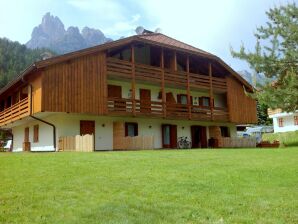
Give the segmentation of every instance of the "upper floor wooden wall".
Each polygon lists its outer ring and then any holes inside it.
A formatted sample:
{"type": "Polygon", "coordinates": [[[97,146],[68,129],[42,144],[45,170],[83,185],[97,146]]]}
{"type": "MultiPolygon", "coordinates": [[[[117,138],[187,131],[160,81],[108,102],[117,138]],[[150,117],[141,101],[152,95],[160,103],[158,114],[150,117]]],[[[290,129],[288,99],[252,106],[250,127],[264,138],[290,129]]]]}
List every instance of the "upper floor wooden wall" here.
{"type": "Polygon", "coordinates": [[[243,85],[233,77],[226,77],[227,83],[227,105],[228,103],[230,121],[236,123],[241,124],[256,123],[257,121],[256,105],[256,101],[245,94],[243,87],[243,85]]]}
{"type": "Polygon", "coordinates": [[[107,96],[106,74],[106,62],[105,53],[101,52],[92,55],[84,56],[65,62],[49,66],[43,71],[42,86],[42,111],[61,112],[94,114],[101,115],[106,113],[106,100],[107,96]]]}

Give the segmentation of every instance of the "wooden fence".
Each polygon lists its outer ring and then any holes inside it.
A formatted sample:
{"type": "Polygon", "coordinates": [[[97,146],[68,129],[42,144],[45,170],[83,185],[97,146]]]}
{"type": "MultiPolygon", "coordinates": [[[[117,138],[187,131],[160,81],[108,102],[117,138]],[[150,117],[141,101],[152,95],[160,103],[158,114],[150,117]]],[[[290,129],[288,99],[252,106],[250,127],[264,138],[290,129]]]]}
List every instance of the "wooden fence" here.
{"type": "Polygon", "coordinates": [[[154,136],[139,136],[131,137],[127,136],[129,137],[118,137],[117,140],[117,147],[114,149],[119,150],[133,150],[150,149],[154,149],[154,136]]]}
{"type": "Polygon", "coordinates": [[[92,135],[87,135],[79,136],[81,135],[78,135],[74,136],[70,136],[60,137],[59,140],[59,151],[71,151],[86,152],[90,152],[94,151],[94,136],[92,135]]]}
{"type": "Polygon", "coordinates": [[[252,148],[256,147],[256,138],[252,137],[242,138],[233,137],[235,138],[228,137],[224,137],[220,139],[221,143],[221,147],[228,148],[252,148]]]}

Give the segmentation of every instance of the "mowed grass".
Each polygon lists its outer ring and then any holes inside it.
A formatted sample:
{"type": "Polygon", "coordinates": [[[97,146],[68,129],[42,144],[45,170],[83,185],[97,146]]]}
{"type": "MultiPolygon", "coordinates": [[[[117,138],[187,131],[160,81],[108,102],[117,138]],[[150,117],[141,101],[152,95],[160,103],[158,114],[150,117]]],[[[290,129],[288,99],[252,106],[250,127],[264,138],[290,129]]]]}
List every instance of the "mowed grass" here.
{"type": "Polygon", "coordinates": [[[241,149],[150,151],[77,153],[0,153],[0,159],[0,223],[177,223],[298,223],[298,147],[275,149],[241,149]]]}

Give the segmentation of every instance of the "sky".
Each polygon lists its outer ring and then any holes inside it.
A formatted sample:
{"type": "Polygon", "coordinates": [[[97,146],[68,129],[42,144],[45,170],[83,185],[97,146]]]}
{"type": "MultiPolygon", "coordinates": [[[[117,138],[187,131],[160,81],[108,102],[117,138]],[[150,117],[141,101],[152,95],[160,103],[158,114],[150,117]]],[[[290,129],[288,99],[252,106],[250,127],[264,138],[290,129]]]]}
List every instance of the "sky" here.
{"type": "Polygon", "coordinates": [[[123,36],[127,37],[135,34],[135,27],[141,26],[153,31],[157,28],[161,29],[162,33],[189,44],[214,54],[221,58],[234,69],[238,71],[245,69],[251,71],[245,62],[232,58],[230,52],[230,46],[237,50],[243,42],[245,48],[253,50],[255,43],[254,33],[257,27],[266,23],[267,19],[265,12],[272,7],[286,4],[297,0],[67,0],[0,0],[0,37],[6,37],[12,40],[24,44],[30,39],[32,30],[36,26],[40,24],[43,15],[48,12],[55,16],[58,16],[66,28],[70,26],[76,26],[80,29],[86,26],[93,28],[100,29],[108,38],[117,39],[123,36]]]}

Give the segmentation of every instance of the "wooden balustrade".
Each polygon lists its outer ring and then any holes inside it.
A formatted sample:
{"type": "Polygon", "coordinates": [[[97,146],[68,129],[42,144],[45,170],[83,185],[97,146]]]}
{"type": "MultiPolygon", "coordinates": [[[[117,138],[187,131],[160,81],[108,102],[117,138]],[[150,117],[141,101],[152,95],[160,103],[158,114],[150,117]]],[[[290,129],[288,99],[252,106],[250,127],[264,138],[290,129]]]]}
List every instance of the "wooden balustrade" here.
{"type": "MultiPolygon", "coordinates": [[[[166,117],[171,118],[182,118],[187,119],[189,114],[189,109],[191,107],[192,120],[203,120],[208,121],[212,120],[211,115],[211,108],[204,106],[197,106],[193,105],[189,106],[188,104],[167,103],[165,104],[166,112],[166,117]]],[[[163,103],[159,101],[142,101],[136,98],[135,102],[135,106],[136,116],[163,117],[163,103]]],[[[108,110],[109,114],[114,115],[128,115],[133,116],[133,106],[132,99],[114,98],[108,98],[108,110]]],[[[228,112],[226,108],[214,107],[213,112],[213,119],[216,121],[228,121],[228,112]]]]}
{"type": "MultiPolygon", "coordinates": [[[[110,57],[107,60],[107,65],[108,77],[116,77],[131,80],[132,67],[132,63],[128,61],[118,59],[110,57]]],[[[136,80],[145,81],[161,84],[161,80],[162,68],[158,67],[141,64],[135,63],[135,74],[136,80]]],[[[165,84],[175,85],[180,86],[186,87],[187,83],[187,72],[183,71],[175,71],[168,69],[164,69],[164,76],[165,84]]],[[[194,89],[210,89],[210,80],[208,75],[197,74],[193,73],[189,73],[190,87],[194,89]]],[[[213,87],[215,89],[219,89],[225,91],[227,88],[226,81],[224,78],[212,77],[213,87]]]]}
{"type": "Polygon", "coordinates": [[[28,97],[26,97],[26,98],[22,100],[8,108],[0,112],[0,126],[4,125],[9,123],[20,119],[24,117],[29,115],[29,104],[28,97]]]}

